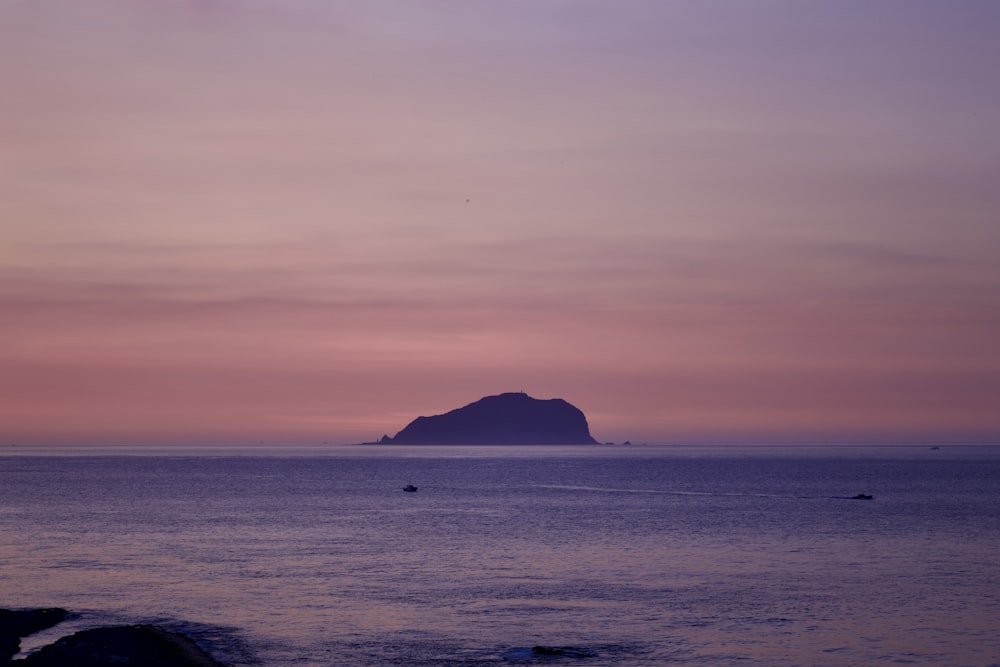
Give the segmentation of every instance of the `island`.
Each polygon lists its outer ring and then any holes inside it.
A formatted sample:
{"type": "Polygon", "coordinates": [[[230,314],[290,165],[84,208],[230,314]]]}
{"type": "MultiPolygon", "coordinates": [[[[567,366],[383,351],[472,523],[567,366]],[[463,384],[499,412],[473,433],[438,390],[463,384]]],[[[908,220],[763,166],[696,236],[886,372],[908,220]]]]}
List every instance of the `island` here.
{"type": "Polygon", "coordinates": [[[587,420],[583,412],[563,399],[536,399],[522,392],[512,392],[486,397],[465,406],[443,414],[417,417],[393,437],[386,435],[379,440],[378,444],[415,445],[552,445],[599,444],[590,434],[587,420]]]}

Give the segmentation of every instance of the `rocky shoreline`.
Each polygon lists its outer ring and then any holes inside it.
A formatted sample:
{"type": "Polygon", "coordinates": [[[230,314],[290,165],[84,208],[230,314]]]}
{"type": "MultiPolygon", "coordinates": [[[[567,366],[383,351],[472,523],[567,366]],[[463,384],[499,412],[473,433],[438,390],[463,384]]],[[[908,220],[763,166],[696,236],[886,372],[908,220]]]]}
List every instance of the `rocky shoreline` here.
{"type": "Polygon", "coordinates": [[[19,652],[21,639],[37,632],[56,626],[71,615],[66,609],[52,608],[47,609],[13,610],[0,609],[0,667],[119,667],[123,666],[162,667],[225,667],[197,645],[190,637],[153,625],[126,625],[96,628],[77,632],[44,647],[20,660],[13,659],[19,652]]]}

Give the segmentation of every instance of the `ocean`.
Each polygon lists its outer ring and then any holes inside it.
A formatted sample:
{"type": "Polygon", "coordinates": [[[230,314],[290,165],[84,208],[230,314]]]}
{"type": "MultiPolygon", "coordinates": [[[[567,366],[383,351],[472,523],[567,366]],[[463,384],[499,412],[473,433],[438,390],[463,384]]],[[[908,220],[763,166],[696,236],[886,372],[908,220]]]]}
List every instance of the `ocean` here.
{"type": "Polygon", "coordinates": [[[154,622],[188,634],[220,660],[235,667],[414,665],[687,665],[756,667],[894,665],[1000,666],[1000,446],[907,446],[336,447],[309,449],[75,449],[7,452],[0,457],[0,608],[63,606],[77,613],[73,620],[23,642],[28,651],[76,629],[118,623],[154,622]]]}

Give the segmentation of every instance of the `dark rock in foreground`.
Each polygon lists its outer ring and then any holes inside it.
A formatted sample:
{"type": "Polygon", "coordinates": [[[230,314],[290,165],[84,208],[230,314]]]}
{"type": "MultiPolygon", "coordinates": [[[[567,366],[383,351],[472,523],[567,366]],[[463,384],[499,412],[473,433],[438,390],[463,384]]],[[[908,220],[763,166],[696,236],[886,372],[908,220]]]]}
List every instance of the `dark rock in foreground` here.
{"type": "Polygon", "coordinates": [[[579,658],[585,658],[594,657],[593,653],[579,649],[563,647],[554,647],[535,645],[531,650],[532,654],[538,656],[579,658]]]}
{"type": "Polygon", "coordinates": [[[61,639],[12,664],[30,667],[223,667],[200,648],[189,638],[182,634],[170,632],[154,625],[131,625],[100,628],[82,631],[61,639]]]}
{"type": "Polygon", "coordinates": [[[380,444],[494,445],[598,444],[590,434],[588,424],[583,412],[563,399],[539,400],[522,393],[505,393],[498,395],[485,397],[473,403],[440,415],[418,417],[393,437],[385,436],[380,440],[380,444]]]}
{"type": "Polygon", "coordinates": [[[0,609],[0,665],[8,664],[15,655],[20,651],[20,642],[22,638],[57,625],[65,619],[69,614],[67,610],[59,608],[50,608],[46,609],[16,610],[0,609]]]}

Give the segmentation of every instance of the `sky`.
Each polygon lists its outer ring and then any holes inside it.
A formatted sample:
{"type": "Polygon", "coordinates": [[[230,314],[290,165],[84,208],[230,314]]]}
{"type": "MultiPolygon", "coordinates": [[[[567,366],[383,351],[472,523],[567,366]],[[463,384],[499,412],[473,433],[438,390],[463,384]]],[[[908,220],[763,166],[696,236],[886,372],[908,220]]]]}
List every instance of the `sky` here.
{"type": "Polygon", "coordinates": [[[586,413],[593,435],[604,442],[1000,442],[1000,3],[990,0],[705,0],[0,0],[0,444],[351,443],[393,434],[418,415],[437,414],[505,390],[566,399],[586,413]]]}

